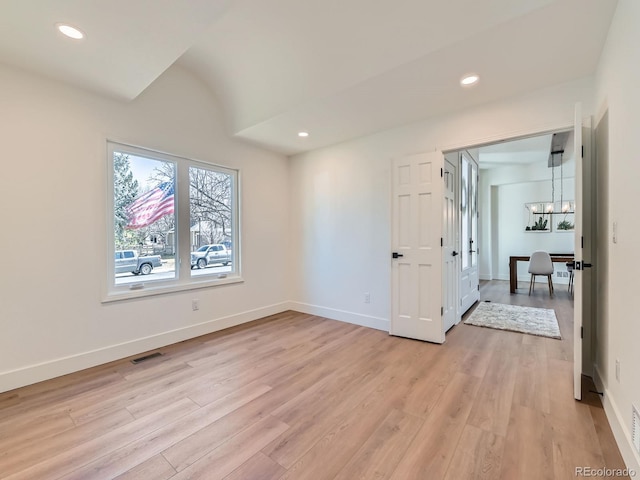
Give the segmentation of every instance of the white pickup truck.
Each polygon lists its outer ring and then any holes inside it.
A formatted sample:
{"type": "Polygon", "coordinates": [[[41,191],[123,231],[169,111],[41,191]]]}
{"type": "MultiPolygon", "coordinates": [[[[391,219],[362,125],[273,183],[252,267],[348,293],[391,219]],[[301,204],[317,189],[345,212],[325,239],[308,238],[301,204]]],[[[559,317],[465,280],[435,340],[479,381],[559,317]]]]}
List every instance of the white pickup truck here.
{"type": "Polygon", "coordinates": [[[115,250],[115,274],[131,272],[135,275],[149,275],[155,267],[159,267],[163,264],[160,255],[139,256],[136,250],[115,250]]]}
{"type": "Polygon", "coordinates": [[[231,251],[227,249],[225,245],[221,244],[208,244],[200,247],[195,252],[191,252],[191,269],[196,268],[201,269],[206,267],[207,265],[216,264],[228,265],[232,260],[232,256],[231,251]]]}

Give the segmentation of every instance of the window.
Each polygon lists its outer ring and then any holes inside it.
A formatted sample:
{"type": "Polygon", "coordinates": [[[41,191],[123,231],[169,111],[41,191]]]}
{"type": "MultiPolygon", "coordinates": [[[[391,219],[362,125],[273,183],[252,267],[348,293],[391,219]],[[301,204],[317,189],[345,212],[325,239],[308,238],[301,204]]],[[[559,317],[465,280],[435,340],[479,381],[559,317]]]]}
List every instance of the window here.
{"type": "Polygon", "coordinates": [[[238,171],[148,150],[109,142],[108,147],[109,168],[108,247],[107,258],[113,259],[107,265],[108,286],[105,300],[124,298],[240,281],[238,238],[238,171]]]}

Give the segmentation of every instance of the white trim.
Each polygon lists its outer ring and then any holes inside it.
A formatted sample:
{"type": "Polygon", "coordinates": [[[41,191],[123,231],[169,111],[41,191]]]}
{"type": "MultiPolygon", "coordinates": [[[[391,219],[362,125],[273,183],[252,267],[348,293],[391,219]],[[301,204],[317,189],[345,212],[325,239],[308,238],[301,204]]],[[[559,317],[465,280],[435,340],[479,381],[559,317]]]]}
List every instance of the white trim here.
{"type": "Polygon", "coordinates": [[[289,310],[289,301],[276,304],[215,319],[198,324],[138,339],[37,364],[9,371],[0,372],[0,393],[27,385],[75,372],[88,368],[114,361],[155,349],[245,323],[289,310]]]}
{"type": "Polygon", "coordinates": [[[389,319],[377,317],[336,309],[292,301],[289,304],[289,309],[299,312],[309,314],[353,324],[389,332],[390,324],[389,319]]]}
{"type": "Polygon", "coordinates": [[[118,293],[107,294],[101,299],[102,303],[116,302],[121,301],[157,295],[179,292],[239,283],[243,283],[244,279],[239,276],[232,276],[227,278],[221,278],[217,277],[203,281],[193,281],[187,284],[173,284],[169,285],[163,284],[159,284],[152,282],[147,283],[141,282],[136,285],[143,285],[144,289],[132,289],[118,293]]]}
{"type": "Polygon", "coordinates": [[[441,146],[435,149],[445,153],[478,148],[506,141],[513,141],[546,134],[572,130],[574,129],[574,124],[560,123],[555,124],[541,125],[536,127],[514,130],[504,133],[497,133],[482,137],[478,137],[453,144],[441,146]]]}
{"type": "Polygon", "coordinates": [[[635,450],[632,444],[630,431],[627,427],[631,420],[631,411],[629,411],[628,417],[628,421],[624,420],[625,416],[621,415],[618,407],[609,391],[604,385],[597,365],[594,365],[594,375],[593,379],[597,390],[603,392],[603,405],[607,419],[610,425],[620,452],[627,468],[635,471],[637,475],[640,471],[640,456],[635,450]]]}

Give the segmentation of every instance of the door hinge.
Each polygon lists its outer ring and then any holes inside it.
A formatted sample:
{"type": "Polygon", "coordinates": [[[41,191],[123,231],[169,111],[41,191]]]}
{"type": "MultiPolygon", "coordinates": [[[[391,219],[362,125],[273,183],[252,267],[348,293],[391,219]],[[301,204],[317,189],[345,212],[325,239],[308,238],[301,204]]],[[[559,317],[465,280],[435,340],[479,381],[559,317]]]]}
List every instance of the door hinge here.
{"type": "Polygon", "coordinates": [[[581,157],[584,158],[584,145],[582,145],[581,148],[581,157]]]}
{"type": "Polygon", "coordinates": [[[584,338],[584,327],[581,326],[580,338],[582,338],[580,339],[584,338]]]}
{"type": "Polygon", "coordinates": [[[441,316],[445,315],[444,314],[444,309],[445,308],[441,307],[441,316]]]}
{"type": "Polygon", "coordinates": [[[480,291],[480,285],[477,286],[478,291],[480,291]]]}
{"type": "Polygon", "coordinates": [[[441,170],[441,178],[443,178],[443,168],[439,169],[441,170]]]}
{"type": "Polygon", "coordinates": [[[584,238],[585,237],[581,236],[581,248],[584,248],[584,238]]]}
{"type": "Polygon", "coordinates": [[[441,237],[441,247],[443,247],[443,237],[441,237]]]}

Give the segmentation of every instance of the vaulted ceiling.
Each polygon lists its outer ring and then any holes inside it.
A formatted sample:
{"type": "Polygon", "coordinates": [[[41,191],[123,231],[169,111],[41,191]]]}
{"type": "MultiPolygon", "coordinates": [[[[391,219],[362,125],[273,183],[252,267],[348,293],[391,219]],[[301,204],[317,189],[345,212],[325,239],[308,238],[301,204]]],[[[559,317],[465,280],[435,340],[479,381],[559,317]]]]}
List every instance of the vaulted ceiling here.
{"type": "Polygon", "coordinates": [[[325,0],[321,2],[295,0],[4,0],[0,9],[0,61],[128,102],[138,95],[175,61],[197,74],[219,98],[231,134],[282,153],[293,154],[465,108],[584,77],[593,74],[618,0],[325,0]],[[62,37],[53,27],[57,22],[67,22],[83,29],[86,39],[75,42],[62,37]],[[458,80],[469,71],[480,74],[480,82],[472,88],[461,88],[458,80]],[[298,138],[298,131],[309,131],[308,138],[298,138]]]}

